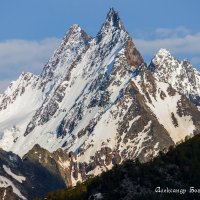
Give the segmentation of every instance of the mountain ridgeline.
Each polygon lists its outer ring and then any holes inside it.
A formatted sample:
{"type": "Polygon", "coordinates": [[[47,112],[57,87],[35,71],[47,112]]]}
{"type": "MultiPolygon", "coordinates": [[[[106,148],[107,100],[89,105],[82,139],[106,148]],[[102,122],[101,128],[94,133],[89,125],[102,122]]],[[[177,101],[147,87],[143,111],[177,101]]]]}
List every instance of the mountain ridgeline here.
{"type": "MultiPolygon", "coordinates": [[[[165,154],[161,153],[155,159],[146,163],[141,163],[136,159],[135,161],[129,160],[125,161],[120,165],[116,165],[109,171],[105,172],[98,176],[90,179],[83,183],[79,183],[75,188],[62,189],[51,192],[46,195],[46,199],[51,200],[86,200],[91,199],[112,200],[110,199],[119,200],[180,200],[178,199],[187,200],[199,199],[200,193],[199,189],[200,181],[200,174],[199,170],[200,166],[200,136],[197,135],[174,148],[172,148],[165,154]]],[[[44,198],[35,200],[44,200],[44,198]]]]}
{"type": "Polygon", "coordinates": [[[199,134],[200,130],[200,73],[186,60],[180,61],[175,58],[166,49],[160,49],[154,57],[149,65],[146,64],[128,32],[126,30],[117,12],[113,8],[109,12],[95,39],[90,36],[76,24],[69,29],[58,47],[42,70],[41,75],[37,76],[28,72],[21,74],[19,78],[11,83],[4,93],[0,95],[0,146],[2,153],[0,157],[0,194],[4,195],[4,200],[11,198],[32,199],[34,195],[44,195],[48,189],[48,181],[54,181],[48,191],[62,187],[70,187],[75,185],[112,168],[112,167],[125,161],[138,159],[142,163],[152,160],[161,151],[165,151],[169,148],[189,137],[199,134]],[[26,172],[31,163],[35,166],[36,171],[26,172]],[[41,182],[39,176],[45,174],[47,182],[41,182]],[[14,162],[12,157],[16,158],[14,162]]]}

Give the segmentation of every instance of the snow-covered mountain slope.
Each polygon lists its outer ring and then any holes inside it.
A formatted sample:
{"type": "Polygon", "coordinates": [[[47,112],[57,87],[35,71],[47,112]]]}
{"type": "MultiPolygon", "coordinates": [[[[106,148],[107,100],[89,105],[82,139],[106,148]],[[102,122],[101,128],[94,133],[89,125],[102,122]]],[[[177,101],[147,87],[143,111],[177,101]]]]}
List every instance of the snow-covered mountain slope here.
{"type": "Polygon", "coordinates": [[[174,89],[175,89],[183,94],[185,94],[195,105],[200,106],[200,74],[187,60],[181,61],[178,60],[171,55],[170,52],[165,49],[160,49],[157,54],[153,58],[149,67],[149,69],[153,72],[155,77],[160,81],[170,83],[174,89]]]}
{"type": "Polygon", "coordinates": [[[35,93],[35,84],[39,81],[39,77],[28,72],[29,73],[25,73],[23,72],[17,80],[10,83],[10,84],[6,91],[1,95],[0,100],[0,110],[2,114],[4,110],[6,110],[5,113],[8,113],[8,109],[11,113],[12,112],[12,108],[13,110],[14,108],[13,113],[21,111],[21,109],[29,103],[31,99],[30,96],[35,93]],[[21,103],[22,99],[21,101],[22,98],[29,100],[27,102],[23,102],[24,104],[21,103]],[[16,106],[13,106],[13,104],[16,104],[16,106]],[[18,105],[17,103],[14,103],[18,101],[18,105]],[[27,99],[28,97],[29,95],[29,99],[27,99]],[[26,95],[26,96],[25,98],[24,95],[26,95]]]}
{"type": "Polygon", "coordinates": [[[34,114],[36,109],[41,105],[43,101],[42,96],[42,91],[37,89],[36,86],[40,78],[30,73],[22,73],[18,79],[18,80],[12,82],[6,91],[2,95],[0,99],[0,147],[5,149],[13,143],[15,143],[22,135],[26,129],[28,123],[34,114]]]}
{"type": "Polygon", "coordinates": [[[48,96],[51,89],[53,89],[53,93],[57,87],[66,75],[66,72],[71,70],[70,68],[73,63],[80,59],[80,57],[87,49],[92,38],[83,30],[76,24],[73,24],[71,28],[68,30],[66,34],[62,40],[60,45],[55,51],[53,55],[44,67],[41,76],[40,82],[38,83],[38,87],[43,89],[45,95],[48,96]]]}
{"type": "Polygon", "coordinates": [[[151,111],[156,117],[159,123],[163,125],[174,142],[176,143],[182,140],[187,136],[191,136],[195,134],[199,133],[199,124],[200,126],[199,113],[198,108],[192,103],[183,95],[172,88],[171,84],[163,82],[158,81],[150,72],[146,71],[142,76],[142,83],[139,79],[139,87],[140,93],[145,96],[147,106],[149,107],[151,111]]]}
{"type": "Polygon", "coordinates": [[[22,73],[17,81],[12,82],[7,90],[0,97],[0,147],[9,150],[20,149],[23,145],[24,137],[23,135],[25,131],[28,124],[38,108],[47,101],[55,91],[60,82],[61,82],[64,75],[67,70],[70,71],[70,67],[81,54],[88,48],[89,42],[92,39],[77,25],[73,25],[69,30],[63,39],[60,46],[58,48],[45,66],[40,76],[36,76],[30,73],[22,73]],[[20,144],[15,144],[19,138],[20,144]]]}
{"type": "MultiPolygon", "coordinates": [[[[200,130],[200,113],[195,105],[187,97],[192,93],[197,100],[198,92],[197,88],[198,73],[189,65],[182,70],[184,64],[177,61],[164,50],[160,50],[152,61],[151,65],[147,67],[142,57],[120,19],[117,12],[111,9],[108,14],[106,19],[96,37],[92,39],[77,25],[72,26],[56,51],[43,70],[39,78],[33,76],[30,80],[35,80],[30,85],[20,79],[16,85],[27,84],[22,95],[18,92],[18,97],[0,112],[0,148],[11,151],[23,157],[25,153],[33,155],[37,144],[51,152],[56,151],[60,148],[64,150],[67,160],[61,162],[57,156],[56,161],[63,169],[62,176],[67,185],[75,185],[77,181],[81,181],[92,175],[96,175],[127,159],[134,159],[138,158],[143,162],[150,160],[161,150],[167,149],[187,136],[198,134],[200,130]],[[186,80],[182,83],[178,82],[176,73],[181,74],[186,80]],[[18,108],[17,112],[12,110],[18,108]]],[[[6,92],[0,102],[3,102],[15,93],[15,87],[10,91],[6,92]]],[[[49,157],[54,154],[44,153],[49,157]]]]}

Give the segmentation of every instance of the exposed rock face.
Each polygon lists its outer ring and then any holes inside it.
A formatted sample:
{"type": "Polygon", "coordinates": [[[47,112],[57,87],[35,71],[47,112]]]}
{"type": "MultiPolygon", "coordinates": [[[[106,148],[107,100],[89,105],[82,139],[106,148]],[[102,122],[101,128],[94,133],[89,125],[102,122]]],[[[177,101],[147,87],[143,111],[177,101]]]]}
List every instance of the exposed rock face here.
{"type": "MultiPolygon", "coordinates": [[[[45,66],[39,78],[29,73],[21,75],[19,79],[10,86],[4,94],[0,96],[0,146],[5,150],[15,152],[11,153],[3,152],[5,158],[1,158],[0,163],[19,175],[25,177],[26,181],[19,183],[2,168],[0,174],[4,179],[8,179],[14,184],[12,194],[16,196],[15,185],[21,193],[16,195],[33,198],[33,195],[41,195],[50,190],[61,187],[74,185],[79,181],[83,181],[90,177],[109,169],[125,160],[139,158],[140,162],[145,162],[157,155],[159,151],[165,151],[171,146],[181,141],[186,137],[200,133],[200,113],[198,109],[200,92],[199,81],[199,73],[186,61],[181,62],[172,57],[168,51],[161,49],[152,60],[151,64],[147,66],[121,21],[117,12],[111,9],[97,36],[93,39],[89,36],[77,25],[73,25],[69,30],[58,48],[45,66]],[[9,159],[9,154],[16,157],[16,168],[9,159]],[[14,154],[18,154],[22,159],[14,154]]],[[[4,181],[1,192],[5,194],[5,188],[12,186],[4,181]]]]}
{"type": "Polygon", "coordinates": [[[140,53],[135,46],[131,38],[130,38],[126,41],[125,46],[125,55],[127,59],[129,65],[131,66],[138,67],[142,64],[144,63],[143,59],[140,53]]]}
{"type": "Polygon", "coordinates": [[[10,152],[6,152],[1,149],[0,152],[0,198],[3,194],[8,199],[32,199],[37,196],[44,196],[47,192],[55,189],[62,188],[66,187],[65,182],[64,182],[56,163],[53,158],[47,156],[48,152],[37,145],[28,153],[22,159],[15,154],[10,152]]]}
{"type": "Polygon", "coordinates": [[[3,188],[5,187],[0,188],[0,199],[5,200],[18,200],[19,198],[13,191],[12,187],[10,186],[7,187],[3,188]]]}

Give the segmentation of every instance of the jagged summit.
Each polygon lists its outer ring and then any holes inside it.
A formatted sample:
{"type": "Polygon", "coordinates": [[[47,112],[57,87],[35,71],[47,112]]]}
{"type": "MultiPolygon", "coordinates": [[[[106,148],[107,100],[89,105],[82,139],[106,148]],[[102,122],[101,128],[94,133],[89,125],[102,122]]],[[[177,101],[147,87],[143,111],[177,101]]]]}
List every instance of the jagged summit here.
{"type": "Polygon", "coordinates": [[[171,56],[171,54],[167,49],[163,48],[161,48],[156,54],[155,56],[165,56],[163,57],[171,56]]]}
{"type": "Polygon", "coordinates": [[[119,16],[118,12],[115,11],[114,8],[110,8],[110,9],[107,15],[106,22],[107,24],[109,21],[109,24],[115,27],[120,29],[124,29],[124,27],[119,16]]]}
{"type": "Polygon", "coordinates": [[[112,8],[111,8],[108,13],[105,21],[101,27],[101,28],[97,35],[97,42],[100,42],[102,38],[106,36],[106,35],[110,35],[114,33],[115,32],[124,32],[124,33],[126,32],[122,22],[117,12],[112,8]]]}
{"type": "Polygon", "coordinates": [[[77,24],[73,24],[70,28],[70,29],[79,30],[80,32],[81,29],[79,25],[77,24]]]}
{"type": "Polygon", "coordinates": [[[34,74],[30,72],[22,72],[20,76],[19,77],[20,80],[24,79],[22,80],[26,81],[28,80],[32,77],[36,78],[34,79],[39,78],[39,76],[34,74]]]}
{"type": "Polygon", "coordinates": [[[113,7],[112,6],[109,10],[109,12],[107,14],[107,18],[113,16],[114,15],[118,15],[118,12],[115,11],[113,7]]]}
{"type": "Polygon", "coordinates": [[[149,68],[151,72],[154,72],[154,78],[155,76],[157,80],[164,82],[170,83],[174,89],[187,96],[195,105],[200,106],[200,75],[198,71],[192,66],[188,60],[179,61],[178,59],[173,56],[170,52],[165,49],[161,48],[158,52],[154,57],[151,62],[148,68],[149,68]]]}
{"type": "Polygon", "coordinates": [[[92,37],[87,34],[83,29],[81,29],[79,25],[75,24],[73,24],[67,32],[63,39],[62,39],[61,43],[47,63],[44,67],[42,72],[41,75],[41,83],[39,84],[39,88],[41,88],[48,93],[50,88],[51,88],[60,82],[65,75],[69,66],[86,50],[92,38],[92,37]]]}
{"type": "Polygon", "coordinates": [[[4,93],[3,95],[11,95],[11,93],[15,93],[15,94],[21,90],[22,90],[22,93],[24,89],[25,91],[26,86],[31,85],[29,84],[33,84],[38,80],[39,76],[32,74],[34,73],[28,72],[22,72],[16,81],[12,81],[5,92],[4,93]]]}
{"type": "Polygon", "coordinates": [[[182,61],[185,67],[186,66],[190,66],[188,65],[192,66],[191,65],[190,61],[186,58],[184,59],[182,60],[184,61],[182,61]]]}
{"type": "Polygon", "coordinates": [[[154,72],[160,68],[162,66],[161,63],[168,62],[168,60],[173,60],[175,62],[179,62],[179,61],[175,59],[167,49],[163,48],[159,49],[157,53],[156,53],[151,61],[149,66],[148,67],[149,70],[153,72],[154,72]]]}
{"type": "Polygon", "coordinates": [[[78,24],[73,24],[67,32],[64,38],[63,37],[64,42],[68,43],[67,42],[71,39],[71,40],[78,39],[76,38],[78,34],[80,36],[85,40],[86,44],[87,43],[93,38],[87,34],[78,24]]]}

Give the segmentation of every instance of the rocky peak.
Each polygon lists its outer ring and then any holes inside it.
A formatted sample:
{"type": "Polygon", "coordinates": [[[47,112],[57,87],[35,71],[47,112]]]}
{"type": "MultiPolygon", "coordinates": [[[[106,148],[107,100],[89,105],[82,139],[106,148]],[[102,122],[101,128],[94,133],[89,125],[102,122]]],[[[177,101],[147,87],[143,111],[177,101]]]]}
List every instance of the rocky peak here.
{"type": "Polygon", "coordinates": [[[119,13],[115,11],[114,8],[111,8],[108,13],[107,16],[105,24],[108,25],[113,26],[119,29],[124,29],[123,25],[118,14],[119,13]]]}
{"type": "Polygon", "coordinates": [[[171,56],[171,53],[167,50],[163,48],[161,48],[156,54],[155,56],[162,57],[166,57],[171,56]]]}
{"type": "Polygon", "coordinates": [[[32,74],[34,73],[26,72],[22,72],[22,73],[19,77],[19,81],[20,83],[24,83],[25,85],[29,83],[29,82],[33,82],[38,80],[39,78],[39,76],[32,74]]]}
{"type": "Polygon", "coordinates": [[[81,32],[81,29],[79,25],[77,24],[73,24],[70,28],[68,32],[69,33],[74,31],[75,32],[81,32]]]}
{"type": "Polygon", "coordinates": [[[183,65],[187,66],[192,64],[188,61],[190,60],[185,59],[181,62],[183,62],[183,65]]]}
{"type": "Polygon", "coordinates": [[[125,29],[121,20],[117,12],[112,8],[111,8],[108,13],[106,19],[97,35],[97,42],[103,41],[102,40],[102,38],[107,37],[109,37],[109,35],[112,35],[116,33],[117,32],[121,32],[126,33],[125,29]]]}
{"type": "Polygon", "coordinates": [[[38,76],[33,74],[29,72],[22,72],[18,79],[15,81],[11,82],[8,88],[5,92],[5,94],[7,94],[20,87],[24,87],[28,85],[29,84],[31,83],[29,82],[33,82],[39,78],[38,76]]]}
{"type": "MultiPolygon", "coordinates": [[[[82,45],[87,45],[92,38],[83,30],[81,29],[79,25],[75,24],[73,24],[67,32],[63,39],[62,40],[60,45],[56,50],[50,60],[50,61],[55,60],[53,59],[60,57],[58,56],[67,53],[65,52],[70,50],[70,47],[78,47],[82,45]]],[[[72,50],[76,50],[75,48],[72,50]]]]}
{"type": "Polygon", "coordinates": [[[194,103],[199,106],[200,104],[200,73],[186,60],[180,61],[173,56],[170,52],[165,49],[160,49],[156,55],[155,55],[150,64],[148,67],[149,70],[152,71],[157,80],[164,82],[170,83],[174,89],[175,89],[183,94],[184,94],[194,103]]]}
{"type": "Polygon", "coordinates": [[[151,61],[150,66],[149,64],[149,69],[152,71],[164,71],[169,73],[170,72],[174,71],[178,66],[180,62],[175,58],[173,57],[169,51],[163,48],[161,48],[155,55],[151,61]]]}
{"type": "Polygon", "coordinates": [[[63,42],[65,43],[76,40],[77,39],[83,40],[87,45],[92,38],[85,32],[85,31],[81,29],[79,25],[75,24],[73,24],[67,32],[64,38],[63,37],[63,42]]]}
{"type": "Polygon", "coordinates": [[[76,24],[73,24],[66,34],[62,40],[60,45],[56,50],[51,58],[50,58],[48,62],[44,67],[41,75],[42,79],[40,84],[39,82],[39,88],[42,88],[47,94],[52,87],[56,88],[57,84],[59,84],[62,80],[63,76],[65,76],[67,70],[72,64],[74,62],[78,59],[80,55],[86,51],[92,38],[83,30],[76,24]]]}

